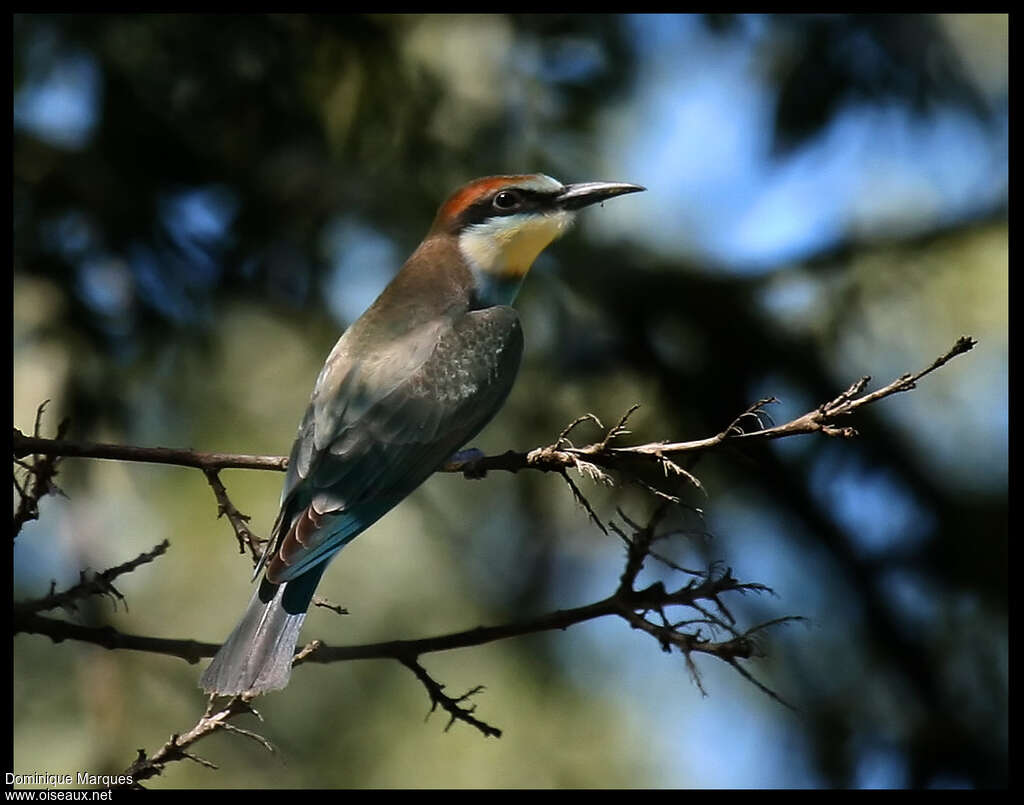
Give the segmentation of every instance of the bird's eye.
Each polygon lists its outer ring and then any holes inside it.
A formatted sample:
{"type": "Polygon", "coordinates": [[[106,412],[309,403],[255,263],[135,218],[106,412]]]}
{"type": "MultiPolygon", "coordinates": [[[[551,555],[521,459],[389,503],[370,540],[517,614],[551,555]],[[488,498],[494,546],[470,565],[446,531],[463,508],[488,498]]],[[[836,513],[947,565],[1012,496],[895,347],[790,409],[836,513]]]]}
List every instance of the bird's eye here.
{"type": "Polygon", "coordinates": [[[520,205],[521,201],[520,195],[514,191],[510,190],[503,190],[496,194],[493,200],[493,204],[494,208],[500,211],[508,211],[516,209],[520,205]]]}

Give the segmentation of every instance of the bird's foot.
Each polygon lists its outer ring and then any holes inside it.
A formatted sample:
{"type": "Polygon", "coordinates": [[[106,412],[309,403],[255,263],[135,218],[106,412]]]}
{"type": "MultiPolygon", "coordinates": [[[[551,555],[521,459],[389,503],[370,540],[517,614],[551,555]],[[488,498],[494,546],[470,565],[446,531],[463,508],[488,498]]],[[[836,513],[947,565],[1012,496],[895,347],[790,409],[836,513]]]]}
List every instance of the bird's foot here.
{"type": "Polygon", "coordinates": [[[486,456],[483,452],[475,447],[455,452],[443,466],[444,470],[452,472],[462,472],[466,478],[480,479],[486,476],[486,470],[480,466],[480,461],[486,456]]]}

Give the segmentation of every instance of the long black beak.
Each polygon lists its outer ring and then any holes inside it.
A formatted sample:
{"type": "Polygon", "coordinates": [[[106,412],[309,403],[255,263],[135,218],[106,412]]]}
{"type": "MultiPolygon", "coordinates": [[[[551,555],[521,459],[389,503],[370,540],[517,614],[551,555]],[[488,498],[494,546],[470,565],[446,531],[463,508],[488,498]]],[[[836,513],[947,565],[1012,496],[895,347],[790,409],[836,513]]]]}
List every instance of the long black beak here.
{"type": "Polygon", "coordinates": [[[555,198],[555,203],[562,208],[568,210],[576,210],[624,194],[645,191],[644,187],[637,185],[625,183],[599,182],[587,182],[567,185],[563,193],[555,198]]]}

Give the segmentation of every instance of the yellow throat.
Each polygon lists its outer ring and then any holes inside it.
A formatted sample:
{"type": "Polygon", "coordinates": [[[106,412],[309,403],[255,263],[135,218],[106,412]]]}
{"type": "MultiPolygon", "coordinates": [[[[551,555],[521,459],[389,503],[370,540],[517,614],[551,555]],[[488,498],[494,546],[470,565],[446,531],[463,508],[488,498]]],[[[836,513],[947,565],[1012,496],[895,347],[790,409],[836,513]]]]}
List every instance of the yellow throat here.
{"type": "Polygon", "coordinates": [[[469,227],[459,235],[459,247],[477,281],[482,300],[491,304],[507,304],[512,301],[520,284],[539,254],[557,238],[568,230],[574,217],[568,210],[551,213],[533,213],[492,218],[469,227]]]}

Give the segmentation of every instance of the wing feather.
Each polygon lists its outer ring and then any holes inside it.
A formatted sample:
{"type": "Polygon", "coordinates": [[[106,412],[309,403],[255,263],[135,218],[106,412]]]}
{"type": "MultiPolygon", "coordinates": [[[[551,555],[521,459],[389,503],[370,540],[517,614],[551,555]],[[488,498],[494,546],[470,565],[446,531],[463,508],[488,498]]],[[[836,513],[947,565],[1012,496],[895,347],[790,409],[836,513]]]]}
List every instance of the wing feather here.
{"type": "Polygon", "coordinates": [[[506,399],[518,369],[522,351],[522,336],[516,311],[508,307],[492,307],[437,321],[412,331],[375,355],[349,358],[342,338],[325,365],[293,448],[267,578],[274,582],[288,581],[328,558],[407,495],[488,423],[506,399]]]}

